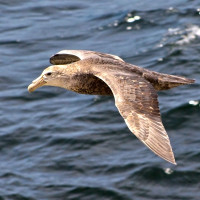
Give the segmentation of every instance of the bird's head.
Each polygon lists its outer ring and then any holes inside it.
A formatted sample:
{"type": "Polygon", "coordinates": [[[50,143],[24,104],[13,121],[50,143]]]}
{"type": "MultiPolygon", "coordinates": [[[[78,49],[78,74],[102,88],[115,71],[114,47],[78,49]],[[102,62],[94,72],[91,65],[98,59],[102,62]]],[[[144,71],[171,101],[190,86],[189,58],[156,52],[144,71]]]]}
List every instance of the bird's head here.
{"type": "Polygon", "coordinates": [[[45,69],[39,77],[32,81],[32,82],[28,87],[28,91],[31,92],[35,91],[36,89],[45,85],[48,86],[56,86],[60,87],[61,83],[60,83],[62,79],[64,73],[63,72],[63,68],[60,66],[58,66],[54,65],[56,66],[51,66],[45,69]]]}

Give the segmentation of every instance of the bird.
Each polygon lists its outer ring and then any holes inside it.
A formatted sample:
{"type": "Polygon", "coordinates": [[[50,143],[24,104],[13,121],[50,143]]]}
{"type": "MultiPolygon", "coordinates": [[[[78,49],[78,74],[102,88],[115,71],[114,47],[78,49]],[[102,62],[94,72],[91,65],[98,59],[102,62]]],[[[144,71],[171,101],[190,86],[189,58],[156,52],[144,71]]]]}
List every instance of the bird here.
{"type": "Polygon", "coordinates": [[[64,88],[81,94],[100,95],[109,95],[114,96],[115,104],[130,131],[143,143],[158,156],[171,163],[176,165],[175,159],[168,135],[162,122],[159,106],[157,91],[167,90],[182,85],[195,83],[195,80],[179,76],[166,74],[153,71],[125,62],[123,59],[115,55],[86,50],[63,50],[50,57],[50,62],[52,65],[46,68],[37,79],[33,80],[32,83],[28,86],[28,90],[30,93],[43,86],[52,86],[64,88]]]}

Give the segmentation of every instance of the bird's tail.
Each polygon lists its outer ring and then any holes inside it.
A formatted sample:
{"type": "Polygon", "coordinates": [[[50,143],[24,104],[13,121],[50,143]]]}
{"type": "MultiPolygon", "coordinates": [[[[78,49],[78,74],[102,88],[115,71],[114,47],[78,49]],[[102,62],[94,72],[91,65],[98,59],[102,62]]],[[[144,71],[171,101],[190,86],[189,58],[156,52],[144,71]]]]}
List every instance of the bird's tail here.
{"type": "MultiPolygon", "coordinates": [[[[154,82],[150,81],[153,85],[156,90],[165,90],[173,88],[178,86],[187,84],[191,84],[195,82],[195,80],[186,78],[187,77],[183,77],[174,75],[164,74],[156,72],[153,72],[154,81],[155,80],[157,80],[153,83],[154,82]]],[[[148,81],[148,79],[150,77],[146,77],[148,81]]]]}
{"type": "Polygon", "coordinates": [[[162,74],[160,75],[162,76],[158,77],[158,81],[159,81],[161,86],[161,90],[170,89],[178,86],[187,84],[191,84],[195,82],[195,80],[186,78],[186,77],[177,76],[175,75],[162,74]]]}

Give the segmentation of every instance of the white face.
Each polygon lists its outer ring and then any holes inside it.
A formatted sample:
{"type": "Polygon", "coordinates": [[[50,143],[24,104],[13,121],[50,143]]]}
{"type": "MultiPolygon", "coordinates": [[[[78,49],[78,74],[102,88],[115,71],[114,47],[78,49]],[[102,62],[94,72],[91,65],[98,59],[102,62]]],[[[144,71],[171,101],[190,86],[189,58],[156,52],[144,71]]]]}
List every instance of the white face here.
{"type": "Polygon", "coordinates": [[[64,73],[63,75],[63,71],[60,67],[56,66],[51,66],[44,70],[42,74],[30,84],[28,88],[29,92],[32,92],[38,88],[43,86],[45,85],[52,86],[56,86],[61,87],[62,85],[62,79],[67,77],[64,73]]]}
{"type": "Polygon", "coordinates": [[[54,84],[52,83],[56,80],[55,79],[59,77],[57,72],[56,72],[52,70],[47,70],[49,71],[45,70],[42,74],[43,75],[41,75],[44,81],[46,82],[45,85],[49,85],[54,84]]]}

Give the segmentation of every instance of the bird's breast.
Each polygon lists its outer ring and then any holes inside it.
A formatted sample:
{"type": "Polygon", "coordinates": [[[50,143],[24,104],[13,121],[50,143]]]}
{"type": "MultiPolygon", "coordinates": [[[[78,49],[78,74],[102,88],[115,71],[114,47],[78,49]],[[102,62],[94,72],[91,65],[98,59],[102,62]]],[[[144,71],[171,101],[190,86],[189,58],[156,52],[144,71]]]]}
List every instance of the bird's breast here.
{"type": "Polygon", "coordinates": [[[104,82],[100,79],[91,74],[82,74],[80,75],[75,75],[71,80],[71,86],[70,90],[74,91],[75,92],[83,94],[100,95],[113,95],[111,90],[105,82],[104,82]]]}

